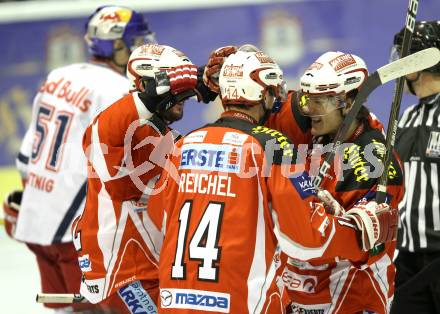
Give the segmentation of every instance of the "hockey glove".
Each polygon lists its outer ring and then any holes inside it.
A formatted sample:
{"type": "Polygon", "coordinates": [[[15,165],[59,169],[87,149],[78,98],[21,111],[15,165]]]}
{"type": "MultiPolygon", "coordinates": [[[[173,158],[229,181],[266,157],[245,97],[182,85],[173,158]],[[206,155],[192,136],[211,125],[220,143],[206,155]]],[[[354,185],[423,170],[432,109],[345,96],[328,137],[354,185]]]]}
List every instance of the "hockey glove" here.
{"type": "Polygon", "coordinates": [[[203,66],[202,66],[198,68],[197,76],[198,78],[197,85],[194,91],[198,101],[201,102],[208,103],[212,101],[217,97],[218,93],[214,92],[207,87],[204,82],[203,77],[204,69],[207,67],[203,66]]]}
{"type": "Polygon", "coordinates": [[[176,95],[189,90],[196,88],[197,82],[197,66],[190,64],[186,64],[188,65],[183,65],[172,68],[166,71],[170,81],[170,90],[172,95],[176,95]]]}
{"type": "Polygon", "coordinates": [[[208,62],[204,69],[203,76],[203,82],[207,88],[218,95],[220,91],[219,86],[219,76],[221,68],[226,58],[237,51],[237,47],[233,46],[224,46],[226,47],[221,47],[217,49],[210,54],[208,62]]]}
{"type": "Polygon", "coordinates": [[[183,101],[197,94],[194,90],[197,83],[197,68],[193,65],[186,65],[172,68],[167,71],[162,71],[155,74],[155,77],[142,77],[141,80],[144,91],[139,93],[139,97],[150,112],[155,113],[160,113],[166,111],[179,102],[183,101]]]}
{"type": "Polygon", "coordinates": [[[4,214],[4,219],[6,232],[13,240],[15,237],[15,231],[22,197],[22,191],[17,191],[12,192],[8,194],[3,204],[4,214]]]}
{"type": "Polygon", "coordinates": [[[356,223],[359,233],[359,239],[360,245],[363,251],[368,251],[376,245],[390,241],[395,240],[397,236],[398,221],[399,217],[397,209],[391,207],[385,203],[378,204],[373,201],[359,204],[347,211],[347,213],[342,217],[350,219],[356,223]]]}

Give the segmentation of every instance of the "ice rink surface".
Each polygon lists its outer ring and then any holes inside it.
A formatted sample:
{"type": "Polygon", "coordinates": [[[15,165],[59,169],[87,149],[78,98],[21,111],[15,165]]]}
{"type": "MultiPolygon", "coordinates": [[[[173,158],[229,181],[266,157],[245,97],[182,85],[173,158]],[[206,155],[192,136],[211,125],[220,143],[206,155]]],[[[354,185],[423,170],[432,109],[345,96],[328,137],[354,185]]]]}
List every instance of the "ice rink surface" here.
{"type": "Polygon", "coordinates": [[[36,295],[40,290],[40,279],[36,260],[33,254],[24,244],[11,240],[6,234],[3,226],[0,224],[0,283],[0,314],[42,314],[53,313],[53,311],[45,308],[40,304],[36,303],[35,299],[36,295]]]}

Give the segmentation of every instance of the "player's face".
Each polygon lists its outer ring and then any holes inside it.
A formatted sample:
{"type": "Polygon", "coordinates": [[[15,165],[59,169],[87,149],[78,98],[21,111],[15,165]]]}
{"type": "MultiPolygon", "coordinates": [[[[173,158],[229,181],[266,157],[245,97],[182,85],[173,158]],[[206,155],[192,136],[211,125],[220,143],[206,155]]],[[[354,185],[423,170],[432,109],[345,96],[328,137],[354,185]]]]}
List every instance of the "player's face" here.
{"type": "Polygon", "coordinates": [[[340,110],[334,110],[329,113],[325,115],[319,116],[311,117],[311,131],[312,135],[316,136],[327,135],[327,134],[332,135],[336,134],[343,120],[343,117],[340,110]]]}
{"type": "Polygon", "coordinates": [[[299,102],[301,111],[303,114],[311,119],[312,127],[311,131],[314,136],[318,136],[322,135],[335,133],[339,127],[342,121],[342,115],[339,109],[345,106],[342,96],[326,95],[310,95],[304,94],[300,96],[299,102]]]}
{"type": "Polygon", "coordinates": [[[179,120],[182,119],[183,115],[184,105],[184,101],[176,103],[173,107],[172,107],[162,114],[162,116],[163,118],[171,123],[179,120]]]}

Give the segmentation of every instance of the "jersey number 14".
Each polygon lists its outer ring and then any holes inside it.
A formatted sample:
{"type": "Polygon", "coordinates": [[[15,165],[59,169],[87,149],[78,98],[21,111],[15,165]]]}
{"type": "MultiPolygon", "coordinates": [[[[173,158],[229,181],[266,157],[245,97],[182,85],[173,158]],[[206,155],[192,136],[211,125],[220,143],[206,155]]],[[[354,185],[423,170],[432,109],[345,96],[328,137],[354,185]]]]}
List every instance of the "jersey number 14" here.
{"type": "MultiPolygon", "coordinates": [[[[189,242],[188,254],[189,260],[199,260],[201,262],[198,268],[198,279],[204,281],[218,281],[218,264],[220,257],[221,248],[218,247],[224,203],[210,202],[207,207],[196,229],[189,242]]],[[[192,205],[192,201],[188,201],[181,207],[179,218],[179,229],[177,241],[176,255],[172,267],[172,279],[186,279],[186,263],[183,262],[186,246],[188,236],[189,222],[191,218],[192,205]]]]}

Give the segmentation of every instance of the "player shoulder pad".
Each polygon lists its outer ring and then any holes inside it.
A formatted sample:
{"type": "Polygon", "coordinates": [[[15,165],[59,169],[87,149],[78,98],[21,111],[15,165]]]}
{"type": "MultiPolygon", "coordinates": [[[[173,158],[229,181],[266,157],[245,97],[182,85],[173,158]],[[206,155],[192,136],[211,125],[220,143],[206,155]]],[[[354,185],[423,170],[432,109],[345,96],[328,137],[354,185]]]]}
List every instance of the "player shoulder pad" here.
{"type": "Polygon", "coordinates": [[[266,158],[273,161],[272,164],[295,163],[297,159],[297,151],[286,135],[276,130],[260,125],[256,125],[242,120],[225,118],[221,118],[214,123],[206,125],[209,127],[215,126],[222,127],[226,127],[236,129],[248,134],[257,140],[265,151],[266,158]]]}
{"type": "MultiPolygon", "coordinates": [[[[376,184],[381,175],[381,161],[385,153],[385,139],[382,133],[378,129],[368,128],[351,143],[344,143],[344,150],[343,159],[344,169],[343,173],[344,179],[339,181],[336,186],[336,192],[359,190],[357,189],[369,189],[376,184]]],[[[388,170],[388,185],[400,185],[403,177],[403,173],[399,163],[393,154],[391,163],[388,170]]]]}

